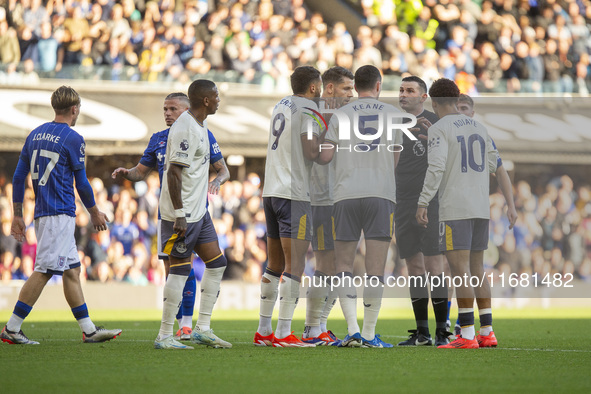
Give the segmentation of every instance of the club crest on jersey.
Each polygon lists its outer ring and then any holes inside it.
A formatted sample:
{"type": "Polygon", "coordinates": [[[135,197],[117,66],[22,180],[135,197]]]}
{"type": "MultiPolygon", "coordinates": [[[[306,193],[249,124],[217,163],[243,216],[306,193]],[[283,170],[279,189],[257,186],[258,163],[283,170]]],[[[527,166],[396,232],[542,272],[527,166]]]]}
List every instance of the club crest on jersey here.
{"type": "Polygon", "coordinates": [[[85,155],[85,143],[82,143],[80,147],[80,153],[81,155],[85,155]]]}
{"type": "Polygon", "coordinates": [[[66,257],[64,256],[59,256],[58,259],[58,267],[60,268],[64,268],[66,260],[66,257]]]}
{"type": "Polygon", "coordinates": [[[416,141],[413,147],[413,151],[416,157],[417,156],[422,156],[424,155],[426,150],[424,146],[421,141],[416,141]]]}
{"type": "Polygon", "coordinates": [[[187,245],[183,242],[179,242],[175,244],[175,248],[178,253],[183,254],[187,251],[187,245]]]}
{"type": "Polygon", "coordinates": [[[180,144],[180,146],[181,150],[186,151],[189,149],[189,143],[185,138],[180,144]]]}

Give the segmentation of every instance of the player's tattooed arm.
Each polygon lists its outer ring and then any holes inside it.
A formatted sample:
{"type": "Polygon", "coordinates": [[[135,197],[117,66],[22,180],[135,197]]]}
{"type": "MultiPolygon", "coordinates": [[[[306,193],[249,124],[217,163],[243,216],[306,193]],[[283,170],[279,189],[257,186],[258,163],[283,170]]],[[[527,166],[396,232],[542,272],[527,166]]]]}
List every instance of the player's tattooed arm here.
{"type": "Polygon", "coordinates": [[[124,178],[133,182],[136,182],[145,179],[152,169],[151,167],[148,167],[140,163],[138,163],[134,168],[128,169],[121,167],[118,168],[113,171],[112,176],[113,179],[117,179],[118,176],[122,176],[124,178]]]}
{"type": "Polygon", "coordinates": [[[16,217],[22,217],[23,215],[23,204],[21,203],[15,203],[17,202],[13,203],[13,215],[16,217]]]}
{"type": "Polygon", "coordinates": [[[213,167],[216,172],[217,176],[209,183],[208,191],[212,194],[218,194],[221,185],[225,183],[230,177],[229,171],[226,164],[224,159],[222,158],[211,165],[214,166],[213,167]]]}

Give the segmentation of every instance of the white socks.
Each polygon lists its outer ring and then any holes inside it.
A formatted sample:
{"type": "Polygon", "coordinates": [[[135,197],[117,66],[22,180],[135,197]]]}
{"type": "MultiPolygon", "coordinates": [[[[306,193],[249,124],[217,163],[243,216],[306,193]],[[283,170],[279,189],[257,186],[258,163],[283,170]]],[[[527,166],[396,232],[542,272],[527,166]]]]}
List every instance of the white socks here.
{"type": "Polygon", "coordinates": [[[221,280],[226,267],[212,268],[205,268],[201,284],[200,302],[198,318],[196,326],[202,331],[206,331],[210,329],[210,326],[212,311],[219,294],[221,280]]]}
{"type": "Polygon", "coordinates": [[[338,293],[341,306],[348,328],[348,334],[351,335],[360,332],[359,326],[357,320],[357,295],[356,288],[352,285],[352,280],[348,280],[347,276],[353,277],[351,273],[345,273],[345,275],[340,274],[339,276],[343,279],[338,289],[338,293]]]}
{"type": "Polygon", "coordinates": [[[192,315],[190,316],[186,316],[184,314],[179,322],[179,329],[186,327],[192,328],[193,327],[192,322],[192,315]]]}
{"type": "Polygon", "coordinates": [[[161,340],[173,335],[173,329],[175,318],[180,306],[182,299],[182,294],[185,283],[188,277],[183,275],[169,274],[163,291],[163,312],[161,325],[157,340],[161,340]]]}
{"type": "Polygon", "coordinates": [[[91,334],[96,331],[96,327],[90,318],[91,317],[87,317],[77,320],[77,321],[82,331],[86,334],[91,334]]]}
{"type": "Polygon", "coordinates": [[[470,325],[472,326],[461,327],[461,334],[462,338],[470,340],[474,340],[475,336],[475,330],[474,325],[470,325]]]}
{"type": "Polygon", "coordinates": [[[272,325],[272,316],[275,303],[278,295],[279,277],[265,272],[262,277],[270,281],[267,283],[261,280],[260,318],[257,332],[263,336],[268,336],[273,332],[272,325]]]}
{"type": "Polygon", "coordinates": [[[277,328],[275,334],[275,338],[285,338],[291,334],[291,323],[295,309],[297,305],[299,294],[300,282],[289,277],[284,274],[279,287],[280,299],[279,311],[277,328]]]}
{"type": "Polygon", "coordinates": [[[474,317],[473,318],[474,308],[458,308],[458,313],[460,322],[461,330],[461,336],[465,339],[472,340],[475,338],[474,317]],[[466,324],[464,323],[462,315],[468,315],[465,321],[468,321],[468,316],[470,319],[470,323],[466,324]]]}
{"type": "Polygon", "coordinates": [[[321,313],[320,320],[320,328],[322,332],[328,332],[327,325],[327,320],[332,309],[336,303],[338,296],[336,289],[333,289],[328,292],[327,300],[321,313]]]}
{"type": "Polygon", "coordinates": [[[375,326],[376,328],[379,312],[381,307],[383,291],[384,288],[382,282],[376,287],[368,286],[364,288],[364,297],[363,301],[364,307],[364,311],[363,330],[361,334],[363,338],[369,341],[373,340],[375,337],[375,326]]]}
{"type": "Polygon", "coordinates": [[[7,330],[18,333],[21,329],[22,324],[24,320],[24,319],[18,316],[13,313],[9,319],[6,325],[7,330]]]}
{"type": "Polygon", "coordinates": [[[311,286],[307,292],[306,317],[305,328],[303,338],[309,338],[318,337],[322,332],[320,325],[320,319],[328,297],[329,287],[324,285],[324,279],[328,277],[322,275],[314,275],[311,286]]]}

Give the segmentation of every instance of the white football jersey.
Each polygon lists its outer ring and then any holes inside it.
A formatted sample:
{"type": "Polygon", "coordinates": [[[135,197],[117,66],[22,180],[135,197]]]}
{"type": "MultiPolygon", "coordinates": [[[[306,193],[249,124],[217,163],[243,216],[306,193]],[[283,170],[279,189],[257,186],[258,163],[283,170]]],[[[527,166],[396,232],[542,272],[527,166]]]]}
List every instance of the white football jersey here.
{"type": "Polygon", "coordinates": [[[306,98],[295,96],[286,96],[274,108],[271,120],[263,192],[263,197],[277,197],[297,201],[303,201],[310,202],[309,178],[312,162],[304,158],[301,136],[307,133],[309,128],[318,137],[320,128],[312,116],[318,108],[315,102],[306,98]]]}
{"type": "Polygon", "coordinates": [[[394,129],[389,140],[387,130],[387,120],[388,114],[401,113],[397,108],[373,98],[361,98],[340,108],[339,112],[344,113],[349,120],[350,132],[349,139],[341,139],[339,133],[339,122],[337,114],[332,115],[325,141],[334,144],[336,149],[332,161],[334,165],[334,185],[332,194],[334,202],[350,199],[373,197],[381,198],[396,202],[396,192],[394,164],[394,150],[399,150],[402,142],[402,130],[394,129]],[[360,135],[376,135],[381,126],[382,133],[379,138],[365,140],[358,137],[354,131],[355,122],[360,135]]]}
{"type": "Polygon", "coordinates": [[[206,212],[207,193],[209,173],[209,160],[210,148],[206,122],[200,124],[190,111],[184,111],[170,128],[167,144],[160,202],[161,219],[174,222],[176,218],[169,191],[167,170],[171,164],[182,165],[182,189],[181,193],[184,212],[188,223],[197,222],[202,219],[206,212]]]}
{"type": "MultiPolygon", "coordinates": [[[[332,163],[325,165],[320,165],[316,163],[313,163],[311,171],[310,182],[310,188],[311,206],[329,206],[333,205],[332,192],[334,172],[334,167],[332,163]]],[[[321,101],[319,105],[321,113],[326,106],[325,101],[321,101]]]]}
{"type": "Polygon", "coordinates": [[[332,190],[334,173],[334,167],[331,162],[327,165],[320,165],[315,162],[312,166],[310,180],[310,186],[311,206],[329,206],[333,205],[332,190]]]}
{"type": "Polygon", "coordinates": [[[470,117],[460,114],[453,114],[445,116],[428,129],[428,160],[429,164],[419,202],[420,206],[427,205],[439,189],[439,221],[480,218],[485,219],[490,218],[489,188],[489,173],[495,171],[497,166],[498,154],[484,126],[470,117]]]}

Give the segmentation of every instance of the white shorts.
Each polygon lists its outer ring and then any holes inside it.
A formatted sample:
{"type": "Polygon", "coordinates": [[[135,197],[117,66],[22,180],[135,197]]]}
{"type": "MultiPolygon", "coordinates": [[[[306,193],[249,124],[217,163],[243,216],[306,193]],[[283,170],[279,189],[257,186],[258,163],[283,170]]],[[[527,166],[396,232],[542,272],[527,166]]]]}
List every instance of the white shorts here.
{"type": "Polygon", "coordinates": [[[42,216],[35,220],[35,229],[37,240],[37,251],[34,271],[42,273],[47,273],[57,275],[63,275],[64,271],[81,266],[74,236],[75,228],[75,218],[67,215],[42,216]]]}

